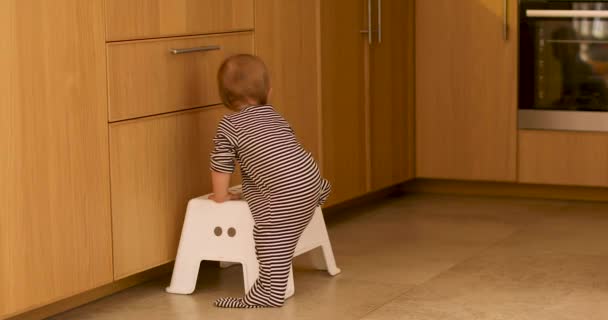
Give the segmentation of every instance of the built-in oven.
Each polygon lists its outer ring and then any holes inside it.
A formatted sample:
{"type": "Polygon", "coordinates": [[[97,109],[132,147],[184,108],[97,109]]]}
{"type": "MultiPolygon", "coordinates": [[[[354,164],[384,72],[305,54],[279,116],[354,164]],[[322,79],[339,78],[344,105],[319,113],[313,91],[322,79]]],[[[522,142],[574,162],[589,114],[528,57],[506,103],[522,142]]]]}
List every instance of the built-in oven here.
{"type": "Polygon", "coordinates": [[[519,128],[588,131],[608,131],[608,1],[564,1],[520,0],[519,59],[519,109],[518,120],[519,128]]]}

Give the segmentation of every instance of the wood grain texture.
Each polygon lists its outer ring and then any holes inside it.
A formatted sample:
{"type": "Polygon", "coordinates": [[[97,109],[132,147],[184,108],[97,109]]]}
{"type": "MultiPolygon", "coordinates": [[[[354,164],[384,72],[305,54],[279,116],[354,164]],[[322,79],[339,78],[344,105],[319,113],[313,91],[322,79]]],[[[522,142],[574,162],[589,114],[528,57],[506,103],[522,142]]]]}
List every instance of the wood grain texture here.
{"type": "Polygon", "coordinates": [[[108,45],[109,109],[110,121],[116,121],[211,105],[220,103],[217,86],[217,70],[226,57],[239,53],[253,53],[253,34],[249,32],[220,35],[114,43],[108,45]],[[176,55],[170,53],[170,49],[201,47],[203,46],[220,46],[221,50],[188,53],[176,55]]]}
{"type": "MultiPolygon", "coordinates": [[[[378,44],[377,39],[370,51],[370,95],[371,99],[369,117],[370,131],[371,189],[376,190],[404,182],[414,177],[415,146],[414,129],[415,122],[414,111],[414,0],[382,0],[382,41],[378,44]]],[[[378,17],[376,8],[374,12],[374,17],[378,17]]]]}
{"type": "Polygon", "coordinates": [[[108,150],[103,7],[103,0],[60,0],[52,1],[29,0],[0,0],[0,120],[0,221],[0,317],[28,310],[108,283],[112,281],[111,233],[108,150]]]}
{"type": "Polygon", "coordinates": [[[106,297],[120,292],[138,285],[165,277],[170,275],[174,267],[174,263],[169,263],[126,278],[103,285],[67,298],[18,315],[7,319],[8,320],[39,320],[48,318],[106,297]]]}
{"type": "Polygon", "coordinates": [[[592,133],[576,132],[520,130],[519,135],[519,182],[526,183],[562,185],[608,187],[608,133],[592,133]]]}
{"type": "Polygon", "coordinates": [[[298,138],[307,150],[311,151],[321,165],[320,118],[320,66],[318,26],[320,22],[318,0],[257,0],[255,4],[255,40],[256,54],[264,60],[271,73],[271,83],[273,90],[271,96],[271,102],[275,107],[291,124],[298,138]]]}
{"type": "Polygon", "coordinates": [[[365,1],[339,0],[324,1],[321,4],[321,48],[322,70],[322,113],[323,165],[325,175],[333,185],[332,194],[328,200],[329,205],[352,199],[367,192],[367,177],[368,173],[366,153],[366,141],[367,131],[365,115],[365,93],[364,46],[367,46],[367,38],[358,32],[366,28],[365,1]]]}
{"type": "Polygon", "coordinates": [[[107,22],[107,41],[154,38],[174,36],[189,35],[246,30],[252,29],[254,24],[254,0],[126,0],[106,0],[107,22]]]}
{"type": "Polygon", "coordinates": [[[225,107],[217,106],[180,113],[112,124],[110,128],[110,140],[113,232],[114,242],[114,270],[115,280],[172,261],[175,257],[187,202],[192,198],[211,192],[209,161],[209,155],[212,148],[212,142],[219,120],[227,111],[225,107]]]}
{"type": "Polygon", "coordinates": [[[517,50],[517,1],[509,1],[510,39],[503,40],[503,0],[438,0],[434,1],[418,0],[416,6],[416,162],[418,177],[472,180],[505,181],[515,181],[516,175],[517,50]]]}

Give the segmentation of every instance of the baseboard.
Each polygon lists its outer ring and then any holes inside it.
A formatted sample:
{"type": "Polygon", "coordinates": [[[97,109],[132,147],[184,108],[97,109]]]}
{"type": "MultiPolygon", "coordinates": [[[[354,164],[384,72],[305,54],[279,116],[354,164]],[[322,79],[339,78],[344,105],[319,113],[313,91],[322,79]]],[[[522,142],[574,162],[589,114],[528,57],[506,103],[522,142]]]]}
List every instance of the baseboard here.
{"type": "Polygon", "coordinates": [[[155,268],[128,277],[100,287],[82,293],[75,296],[52,303],[48,305],[25,312],[18,315],[14,315],[7,318],[0,318],[8,320],[39,320],[47,318],[75,308],[124,290],[137,285],[153,280],[171,273],[173,266],[173,262],[155,268]]]}
{"type": "Polygon", "coordinates": [[[335,219],[339,219],[342,215],[339,213],[345,213],[354,208],[358,208],[375,203],[378,200],[394,196],[404,195],[403,185],[399,185],[391,186],[383,189],[368,193],[359,197],[340,203],[331,205],[323,208],[323,211],[326,222],[329,222],[335,219]]]}
{"type": "Polygon", "coordinates": [[[547,185],[540,185],[513,183],[491,182],[461,181],[424,179],[418,179],[407,183],[402,186],[404,192],[411,193],[425,193],[467,195],[492,196],[515,197],[522,198],[570,200],[589,201],[599,201],[604,202],[608,201],[608,188],[590,187],[563,186],[547,185]]]}

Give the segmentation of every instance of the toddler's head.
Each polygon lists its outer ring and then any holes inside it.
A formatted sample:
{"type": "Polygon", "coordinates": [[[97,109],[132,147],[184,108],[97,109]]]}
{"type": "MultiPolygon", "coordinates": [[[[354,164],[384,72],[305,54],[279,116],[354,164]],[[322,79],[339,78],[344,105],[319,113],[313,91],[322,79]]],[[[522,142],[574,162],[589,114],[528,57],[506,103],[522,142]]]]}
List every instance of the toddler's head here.
{"type": "Polygon", "coordinates": [[[218,79],[219,93],[222,100],[226,107],[237,111],[246,106],[255,105],[262,105],[267,103],[270,87],[269,75],[265,65],[260,59],[252,55],[244,54],[240,54],[228,58],[223,62],[218,72],[218,79]]]}

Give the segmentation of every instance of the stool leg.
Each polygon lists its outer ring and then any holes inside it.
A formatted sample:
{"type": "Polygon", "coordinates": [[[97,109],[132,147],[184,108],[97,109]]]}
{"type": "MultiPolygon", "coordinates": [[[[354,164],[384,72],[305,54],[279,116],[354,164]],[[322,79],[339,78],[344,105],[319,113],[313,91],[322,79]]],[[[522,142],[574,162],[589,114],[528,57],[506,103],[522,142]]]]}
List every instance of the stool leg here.
{"type": "Polygon", "coordinates": [[[295,294],[295,288],[293,270],[293,265],[290,270],[290,271],[288,279],[287,286],[285,294],[285,299],[287,299],[291,297],[295,294]]]}
{"type": "Polygon", "coordinates": [[[251,288],[255,283],[258,277],[259,273],[259,265],[256,260],[249,260],[249,261],[241,263],[243,270],[243,278],[244,282],[245,294],[247,294],[251,288]]]}
{"type": "Polygon", "coordinates": [[[322,250],[325,261],[326,267],[327,265],[327,270],[330,275],[334,276],[340,273],[341,271],[337,266],[335,260],[335,259],[331,245],[329,241],[327,241],[321,245],[322,250]]]}
{"type": "Polygon", "coordinates": [[[335,259],[331,245],[325,222],[323,218],[323,214],[321,212],[319,208],[319,212],[318,216],[323,229],[322,234],[323,243],[321,246],[323,254],[325,261],[325,265],[327,266],[327,270],[330,275],[334,276],[340,273],[341,271],[336,264],[335,259]]]}
{"type": "Polygon", "coordinates": [[[175,263],[170,286],[166,288],[167,293],[182,294],[191,294],[195,288],[200,266],[201,260],[185,256],[182,256],[177,259],[175,263]]]}

